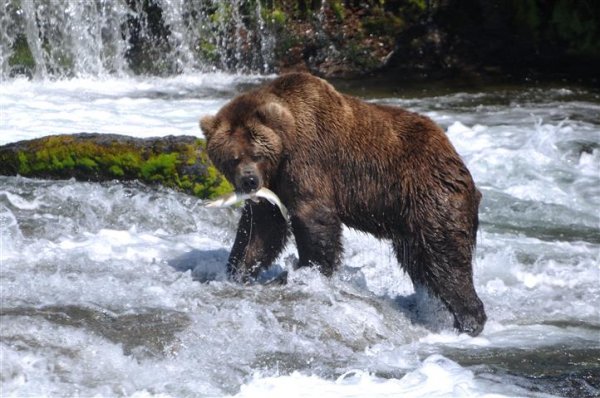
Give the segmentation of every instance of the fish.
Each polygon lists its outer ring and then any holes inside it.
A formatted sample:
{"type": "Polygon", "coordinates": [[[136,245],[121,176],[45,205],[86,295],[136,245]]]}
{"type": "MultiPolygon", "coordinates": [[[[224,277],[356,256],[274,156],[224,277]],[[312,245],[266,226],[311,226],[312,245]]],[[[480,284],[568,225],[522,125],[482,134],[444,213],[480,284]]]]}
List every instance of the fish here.
{"type": "Polygon", "coordinates": [[[210,208],[217,208],[228,207],[246,200],[252,200],[256,202],[261,198],[265,199],[274,206],[278,207],[283,217],[287,220],[289,220],[289,215],[286,207],[275,193],[267,188],[263,187],[256,191],[251,193],[241,193],[235,192],[212,201],[210,201],[204,206],[210,208]]]}

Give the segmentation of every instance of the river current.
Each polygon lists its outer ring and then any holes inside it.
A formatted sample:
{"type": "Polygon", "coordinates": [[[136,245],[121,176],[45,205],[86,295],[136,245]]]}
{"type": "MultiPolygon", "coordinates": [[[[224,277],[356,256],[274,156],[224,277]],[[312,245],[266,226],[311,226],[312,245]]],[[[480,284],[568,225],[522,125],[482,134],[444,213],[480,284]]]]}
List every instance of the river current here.
{"type": "MultiPolygon", "coordinates": [[[[240,213],[235,209],[206,209],[202,200],[164,189],[152,189],[137,183],[53,181],[0,176],[0,394],[4,397],[48,396],[221,397],[463,397],[600,397],[600,90],[564,84],[447,88],[431,87],[370,91],[356,85],[339,87],[370,101],[396,105],[427,114],[444,127],[483,194],[480,231],[474,270],[476,287],[490,318],[483,333],[475,338],[454,333],[450,316],[438,301],[415,289],[396,263],[389,243],[352,230],[345,230],[343,268],[329,280],[312,269],[292,270],[297,251],[291,243],[269,272],[289,271],[288,285],[239,285],[224,280],[224,267],[240,213]]],[[[2,82],[0,144],[49,135],[85,132],[116,133],[142,137],[184,134],[201,136],[197,122],[201,115],[215,112],[232,96],[269,78],[218,74],[188,74],[170,78],[110,78],[43,80],[9,79],[2,82]]]]}

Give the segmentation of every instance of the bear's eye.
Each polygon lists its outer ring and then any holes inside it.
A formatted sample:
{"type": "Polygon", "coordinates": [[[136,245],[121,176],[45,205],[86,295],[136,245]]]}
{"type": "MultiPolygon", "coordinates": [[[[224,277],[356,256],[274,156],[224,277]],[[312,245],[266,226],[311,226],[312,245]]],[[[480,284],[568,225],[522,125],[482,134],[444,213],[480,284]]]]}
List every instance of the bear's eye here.
{"type": "Polygon", "coordinates": [[[234,159],[229,159],[227,162],[227,166],[231,168],[235,168],[240,162],[240,159],[238,158],[232,158],[234,159]]]}
{"type": "Polygon", "coordinates": [[[259,154],[254,154],[256,155],[252,155],[251,158],[253,162],[260,162],[264,160],[265,160],[265,158],[264,156],[259,154]]]}

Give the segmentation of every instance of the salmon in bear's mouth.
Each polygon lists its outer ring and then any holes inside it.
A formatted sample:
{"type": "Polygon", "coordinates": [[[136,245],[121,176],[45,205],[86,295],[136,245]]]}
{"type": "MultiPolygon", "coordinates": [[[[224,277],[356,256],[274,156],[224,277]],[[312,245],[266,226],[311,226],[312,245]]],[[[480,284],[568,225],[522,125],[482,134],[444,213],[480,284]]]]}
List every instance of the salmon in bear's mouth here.
{"type": "Polygon", "coordinates": [[[239,193],[235,192],[212,201],[208,202],[204,207],[228,207],[249,199],[257,202],[261,197],[278,208],[285,219],[288,220],[288,214],[287,209],[275,193],[267,188],[263,187],[256,191],[249,193],[239,193]]]}

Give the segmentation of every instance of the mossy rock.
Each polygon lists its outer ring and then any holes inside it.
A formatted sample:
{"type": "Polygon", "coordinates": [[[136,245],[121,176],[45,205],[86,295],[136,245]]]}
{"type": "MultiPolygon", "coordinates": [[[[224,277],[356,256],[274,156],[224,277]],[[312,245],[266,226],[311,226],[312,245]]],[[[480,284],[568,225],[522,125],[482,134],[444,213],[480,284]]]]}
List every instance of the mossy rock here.
{"type": "Polygon", "coordinates": [[[204,140],[190,136],[172,136],[157,138],[140,139],[121,135],[80,133],[72,135],[58,135],[8,144],[0,147],[0,175],[20,175],[33,178],[60,179],[74,178],[82,181],[137,180],[150,185],[162,185],[203,198],[214,198],[232,191],[232,187],[210,162],[206,153],[204,140]]]}

